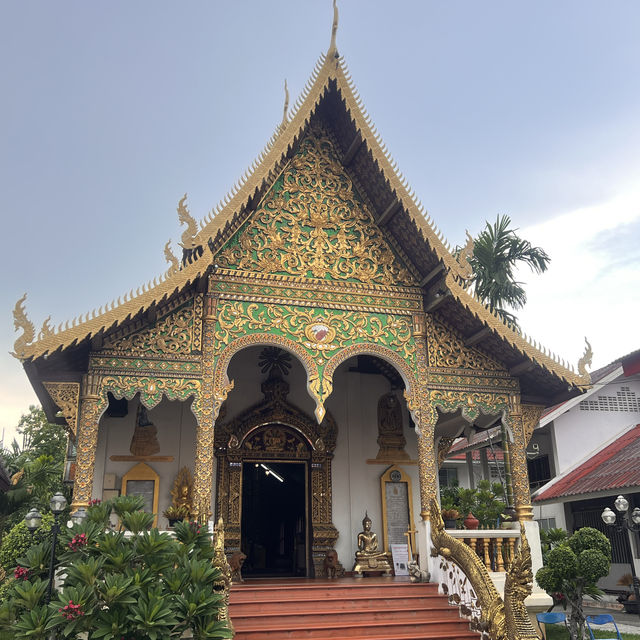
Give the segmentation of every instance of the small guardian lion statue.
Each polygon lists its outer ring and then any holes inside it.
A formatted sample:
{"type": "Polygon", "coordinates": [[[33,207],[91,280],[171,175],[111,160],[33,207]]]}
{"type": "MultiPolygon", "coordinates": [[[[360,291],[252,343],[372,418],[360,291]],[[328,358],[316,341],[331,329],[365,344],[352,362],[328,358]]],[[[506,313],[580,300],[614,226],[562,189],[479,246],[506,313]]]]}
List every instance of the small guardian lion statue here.
{"type": "Polygon", "coordinates": [[[230,560],[229,564],[231,568],[231,576],[232,582],[244,582],[241,573],[243,564],[247,556],[243,552],[239,551],[233,553],[230,560]]]}
{"type": "Polygon", "coordinates": [[[324,571],[327,578],[331,579],[340,577],[344,575],[344,570],[338,559],[338,555],[336,549],[332,549],[327,552],[323,562],[324,571]]]}
{"type": "Polygon", "coordinates": [[[410,577],[410,582],[430,582],[430,573],[425,570],[421,570],[418,564],[414,559],[408,563],[408,569],[410,577]]]}

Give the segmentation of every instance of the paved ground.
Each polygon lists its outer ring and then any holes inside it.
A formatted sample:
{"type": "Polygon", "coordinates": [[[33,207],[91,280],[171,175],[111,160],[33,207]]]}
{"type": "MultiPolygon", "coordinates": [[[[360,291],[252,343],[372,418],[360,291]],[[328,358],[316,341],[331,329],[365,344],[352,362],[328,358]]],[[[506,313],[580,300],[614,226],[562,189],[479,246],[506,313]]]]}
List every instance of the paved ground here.
{"type": "MultiPolygon", "coordinates": [[[[599,607],[591,607],[585,606],[584,609],[585,615],[597,615],[607,613],[612,614],[620,632],[636,634],[640,635],[640,617],[636,614],[630,614],[626,613],[622,610],[613,609],[608,607],[607,608],[599,607]]],[[[605,625],[597,628],[613,630],[613,625],[605,625]]]]}

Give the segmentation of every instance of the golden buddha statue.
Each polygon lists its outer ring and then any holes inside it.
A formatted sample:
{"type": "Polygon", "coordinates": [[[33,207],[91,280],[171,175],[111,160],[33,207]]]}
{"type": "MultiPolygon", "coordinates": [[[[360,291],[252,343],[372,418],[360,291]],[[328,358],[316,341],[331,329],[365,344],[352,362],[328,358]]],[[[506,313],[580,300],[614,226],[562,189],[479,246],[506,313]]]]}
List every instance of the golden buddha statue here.
{"type": "Polygon", "coordinates": [[[354,577],[363,577],[363,574],[369,572],[383,572],[384,576],[391,576],[391,567],[389,554],[383,551],[379,551],[377,534],[371,531],[372,521],[365,512],[365,517],[362,522],[363,526],[363,530],[358,535],[357,540],[358,550],[355,555],[354,573],[354,577]]]}

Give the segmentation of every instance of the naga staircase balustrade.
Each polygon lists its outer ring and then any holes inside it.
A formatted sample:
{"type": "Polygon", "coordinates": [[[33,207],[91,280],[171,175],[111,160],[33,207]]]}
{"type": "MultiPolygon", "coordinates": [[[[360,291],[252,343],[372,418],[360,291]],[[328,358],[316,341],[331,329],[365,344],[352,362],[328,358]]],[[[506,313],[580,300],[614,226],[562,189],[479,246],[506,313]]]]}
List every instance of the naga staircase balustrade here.
{"type": "MultiPolygon", "coordinates": [[[[530,549],[523,527],[520,532],[520,544],[511,558],[506,570],[504,600],[499,594],[489,574],[489,570],[485,564],[484,539],[481,558],[474,548],[445,530],[438,502],[434,499],[431,504],[432,522],[431,536],[434,547],[431,554],[440,559],[438,570],[440,587],[448,597],[451,604],[458,606],[461,614],[470,619],[471,627],[481,633],[483,640],[537,640],[538,636],[530,620],[524,601],[532,592],[533,578],[530,549]]],[[[512,535],[504,535],[511,532],[501,531],[503,538],[511,539],[512,535]]],[[[491,559],[487,550],[486,562],[491,566],[491,559]]],[[[470,532],[460,532],[464,535],[468,536],[470,532]]]]}

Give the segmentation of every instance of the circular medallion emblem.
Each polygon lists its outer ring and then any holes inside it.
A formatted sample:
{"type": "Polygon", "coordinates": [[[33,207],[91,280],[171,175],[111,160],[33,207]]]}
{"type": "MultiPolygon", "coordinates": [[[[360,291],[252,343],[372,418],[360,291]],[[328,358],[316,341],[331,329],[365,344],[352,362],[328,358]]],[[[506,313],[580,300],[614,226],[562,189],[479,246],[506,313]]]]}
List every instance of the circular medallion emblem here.
{"type": "Polygon", "coordinates": [[[320,320],[320,321],[309,324],[305,329],[305,335],[309,341],[318,345],[325,345],[331,342],[335,338],[336,332],[333,328],[320,320]]]}

